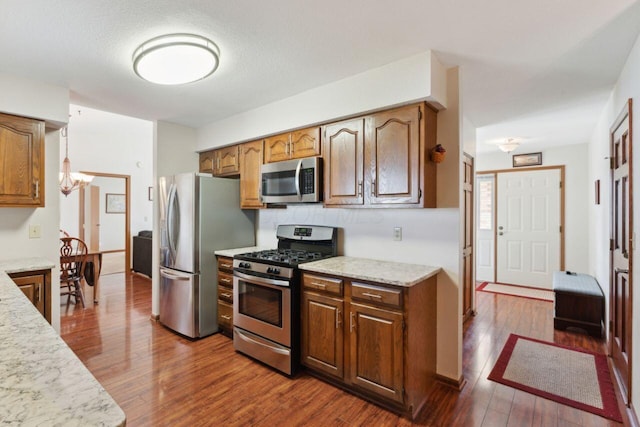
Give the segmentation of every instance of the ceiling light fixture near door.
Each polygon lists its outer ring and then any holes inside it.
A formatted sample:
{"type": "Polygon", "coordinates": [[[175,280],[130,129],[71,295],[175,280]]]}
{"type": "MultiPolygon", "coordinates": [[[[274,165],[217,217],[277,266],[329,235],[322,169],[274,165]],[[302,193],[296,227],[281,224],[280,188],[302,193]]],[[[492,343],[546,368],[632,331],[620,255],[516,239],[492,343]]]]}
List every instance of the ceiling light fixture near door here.
{"type": "Polygon", "coordinates": [[[498,147],[501,151],[508,153],[514,150],[519,147],[520,144],[521,143],[513,138],[508,138],[506,142],[499,144],[498,147]]]}
{"type": "Polygon", "coordinates": [[[138,76],[150,82],[165,85],[178,85],[197,81],[205,78],[213,73],[218,68],[220,52],[218,46],[210,40],[201,36],[190,34],[170,34],[153,38],[139,46],[133,54],[133,64],[134,70],[138,76]]]}

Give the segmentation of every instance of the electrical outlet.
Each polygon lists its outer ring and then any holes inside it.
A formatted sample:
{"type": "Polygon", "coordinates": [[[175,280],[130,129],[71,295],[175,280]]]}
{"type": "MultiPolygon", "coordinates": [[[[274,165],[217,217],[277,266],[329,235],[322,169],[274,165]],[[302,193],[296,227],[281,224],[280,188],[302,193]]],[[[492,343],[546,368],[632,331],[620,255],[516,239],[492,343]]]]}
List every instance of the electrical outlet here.
{"type": "Polygon", "coordinates": [[[41,236],[41,229],[40,225],[29,225],[29,238],[31,239],[40,238],[41,236]]]}
{"type": "Polygon", "coordinates": [[[402,239],[402,228],[400,227],[394,227],[393,238],[394,241],[401,241],[402,239]]]}

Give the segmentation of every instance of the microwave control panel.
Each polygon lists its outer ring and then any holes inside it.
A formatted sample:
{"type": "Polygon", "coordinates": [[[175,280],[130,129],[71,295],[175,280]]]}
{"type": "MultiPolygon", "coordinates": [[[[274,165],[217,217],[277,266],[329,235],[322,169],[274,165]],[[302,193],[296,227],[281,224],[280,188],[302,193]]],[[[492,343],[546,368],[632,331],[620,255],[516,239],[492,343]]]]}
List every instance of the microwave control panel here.
{"type": "Polygon", "coordinates": [[[312,194],[315,192],[314,183],[314,168],[301,169],[301,175],[300,179],[301,183],[301,187],[300,190],[302,194],[312,194]]]}

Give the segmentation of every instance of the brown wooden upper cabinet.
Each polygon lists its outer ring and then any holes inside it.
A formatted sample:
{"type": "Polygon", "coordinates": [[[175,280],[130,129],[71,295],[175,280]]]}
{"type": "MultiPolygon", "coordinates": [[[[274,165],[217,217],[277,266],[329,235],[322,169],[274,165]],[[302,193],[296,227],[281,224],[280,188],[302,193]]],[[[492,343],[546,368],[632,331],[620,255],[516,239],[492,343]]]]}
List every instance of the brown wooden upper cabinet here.
{"type": "Polygon", "coordinates": [[[410,207],[435,207],[436,179],[436,166],[429,158],[429,152],[436,144],[436,113],[424,103],[419,103],[323,126],[325,206],[410,207]]]}
{"type": "Polygon", "coordinates": [[[268,163],[292,159],[317,156],[321,155],[320,131],[320,127],[313,127],[273,136],[265,139],[264,150],[265,148],[264,162],[268,163]]]}
{"type": "Polygon", "coordinates": [[[229,146],[200,153],[199,162],[200,160],[199,171],[203,173],[211,173],[215,176],[231,176],[239,174],[239,145],[229,146]]]}
{"type": "Polygon", "coordinates": [[[240,144],[240,207],[244,209],[255,209],[265,207],[260,198],[260,169],[263,162],[263,140],[257,141],[240,144]]]}
{"type": "Polygon", "coordinates": [[[4,114],[0,114],[0,151],[2,160],[0,164],[0,206],[15,207],[44,207],[44,193],[45,189],[44,182],[44,131],[45,127],[43,121],[4,114]]]}

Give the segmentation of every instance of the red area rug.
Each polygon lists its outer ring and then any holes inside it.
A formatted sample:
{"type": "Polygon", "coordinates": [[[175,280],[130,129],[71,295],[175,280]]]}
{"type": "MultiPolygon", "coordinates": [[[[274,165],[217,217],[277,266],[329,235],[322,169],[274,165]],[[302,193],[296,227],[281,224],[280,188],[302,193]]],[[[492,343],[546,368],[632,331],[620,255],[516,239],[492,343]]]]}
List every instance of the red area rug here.
{"type": "Polygon", "coordinates": [[[622,422],[605,355],[581,349],[568,347],[511,334],[494,367],[488,378],[492,380],[520,390],[604,417],[617,421],[622,422]]]}

